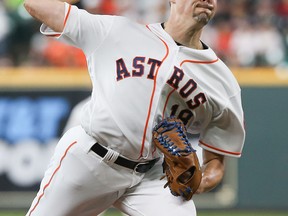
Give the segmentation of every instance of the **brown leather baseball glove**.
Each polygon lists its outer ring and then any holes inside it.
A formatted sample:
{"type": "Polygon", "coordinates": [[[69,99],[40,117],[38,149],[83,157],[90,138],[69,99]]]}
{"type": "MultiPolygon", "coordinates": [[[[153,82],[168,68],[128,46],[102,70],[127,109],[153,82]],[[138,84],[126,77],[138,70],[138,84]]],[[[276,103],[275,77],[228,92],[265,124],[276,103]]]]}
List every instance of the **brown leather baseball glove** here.
{"type": "Polygon", "coordinates": [[[163,172],[166,174],[162,177],[167,177],[167,182],[164,186],[164,188],[169,187],[172,194],[176,196],[182,196],[186,200],[190,200],[198,188],[200,184],[202,176],[198,159],[196,152],[192,147],[187,138],[186,129],[182,121],[174,117],[170,117],[161,121],[160,123],[156,125],[153,131],[153,136],[154,144],[164,153],[163,172]]]}

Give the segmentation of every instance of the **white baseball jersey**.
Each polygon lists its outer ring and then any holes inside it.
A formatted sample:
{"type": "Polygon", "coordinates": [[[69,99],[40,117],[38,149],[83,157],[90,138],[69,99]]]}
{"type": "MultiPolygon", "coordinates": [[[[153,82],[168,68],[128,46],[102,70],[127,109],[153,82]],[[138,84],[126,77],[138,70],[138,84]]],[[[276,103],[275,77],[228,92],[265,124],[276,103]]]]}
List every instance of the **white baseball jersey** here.
{"type": "Polygon", "coordinates": [[[171,115],[178,117],[184,122],[190,134],[200,134],[199,145],[204,149],[224,155],[240,157],[245,137],[243,114],[240,95],[240,88],[231,72],[210,48],[199,50],[178,46],[169,34],[162,28],[161,24],[141,25],[130,21],[124,17],[92,15],[83,10],[79,10],[76,6],[66,5],[66,15],[64,32],[58,34],[45,26],[40,27],[43,34],[57,36],[62,40],[83,50],[86,55],[89,73],[93,84],[93,88],[91,101],[84,108],[82,114],[82,126],[87,133],[92,136],[100,143],[111,148],[130,159],[150,159],[155,157],[155,148],[151,143],[153,126],[161,119],[171,115]]]}
{"type": "Polygon", "coordinates": [[[97,215],[112,205],[128,215],[152,215],[183,216],[189,215],[196,216],[196,210],[193,200],[186,201],[178,197],[171,195],[169,188],[163,189],[164,182],[159,179],[163,176],[162,161],[160,160],[148,171],[144,173],[114,163],[120,154],[131,160],[148,160],[158,156],[151,141],[153,128],[161,119],[170,116],[175,116],[182,120],[191,134],[200,134],[199,145],[203,148],[220,154],[239,157],[242,150],[245,134],[243,123],[243,114],[240,95],[240,89],[231,72],[209,47],[203,50],[197,50],[177,45],[173,39],[164,31],[160,23],[145,26],[130,21],[123,17],[94,15],[88,13],[73,6],[66,4],[65,26],[63,32],[59,33],[52,31],[44,25],[40,28],[44,34],[58,37],[62,40],[83,50],[86,55],[89,73],[93,84],[91,99],[84,107],[82,111],[82,126],[73,127],[65,133],[58,143],[53,157],[41,183],[39,191],[26,215],[32,216],[61,215],[97,215]],[[106,155],[101,156],[90,149],[97,142],[108,147],[106,155]]]}

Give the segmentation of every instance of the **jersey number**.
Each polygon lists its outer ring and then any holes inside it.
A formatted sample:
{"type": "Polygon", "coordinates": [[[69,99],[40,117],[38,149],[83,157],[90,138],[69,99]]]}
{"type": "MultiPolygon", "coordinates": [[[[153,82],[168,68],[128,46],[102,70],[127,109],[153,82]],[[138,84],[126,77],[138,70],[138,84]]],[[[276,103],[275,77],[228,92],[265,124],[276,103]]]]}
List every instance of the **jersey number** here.
{"type": "Polygon", "coordinates": [[[181,110],[178,114],[179,105],[178,104],[174,104],[176,105],[173,105],[171,109],[171,113],[170,116],[176,116],[176,118],[180,119],[183,123],[185,126],[193,116],[193,114],[190,109],[185,109],[181,110]]]}
{"type": "Polygon", "coordinates": [[[192,110],[200,106],[200,104],[202,104],[206,102],[207,100],[204,94],[203,93],[199,93],[199,94],[195,96],[194,100],[191,99],[186,103],[190,109],[183,109],[179,111],[179,106],[180,105],[176,104],[171,107],[171,111],[170,116],[175,116],[180,119],[183,123],[185,126],[193,116],[193,114],[191,110],[192,108],[192,110]],[[193,102],[194,101],[194,104],[193,102]]]}

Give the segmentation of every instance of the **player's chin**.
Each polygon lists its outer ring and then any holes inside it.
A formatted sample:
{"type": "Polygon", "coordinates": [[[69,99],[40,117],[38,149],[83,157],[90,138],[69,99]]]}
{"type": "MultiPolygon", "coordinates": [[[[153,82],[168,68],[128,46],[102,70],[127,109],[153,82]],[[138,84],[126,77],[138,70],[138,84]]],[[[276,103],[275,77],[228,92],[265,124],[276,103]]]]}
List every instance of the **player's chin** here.
{"type": "Polygon", "coordinates": [[[194,16],[194,18],[198,24],[206,25],[210,20],[212,18],[206,13],[201,13],[196,16],[194,16]]]}

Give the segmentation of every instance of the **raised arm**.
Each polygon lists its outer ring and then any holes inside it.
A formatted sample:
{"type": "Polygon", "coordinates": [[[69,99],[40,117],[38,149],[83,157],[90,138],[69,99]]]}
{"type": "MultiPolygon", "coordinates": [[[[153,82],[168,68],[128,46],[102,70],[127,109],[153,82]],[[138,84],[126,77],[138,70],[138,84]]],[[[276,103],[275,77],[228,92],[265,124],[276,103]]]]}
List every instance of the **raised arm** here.
{"type": "Polygon", "coordinates": [[[62,32],[64,27],[64,22],[65,10],[64,1],[70,4],[74,4],[80,0],[29,0],[25,0],[24,2],[24,6],[30,15],[41,22],[45,24],[55,31],[58,32],[62,32]]]}
{"type": "Polygon", "coordinates": [[[202,170],[203,174],[201,183],[197,191],[198,195],[200,193],[207,192],[211,190],[217,186],[221,181],[223,178],[225,170],[224,161],[224,156],[222,155],[217,154],[203,149],[203,163],[202,170]]]}

